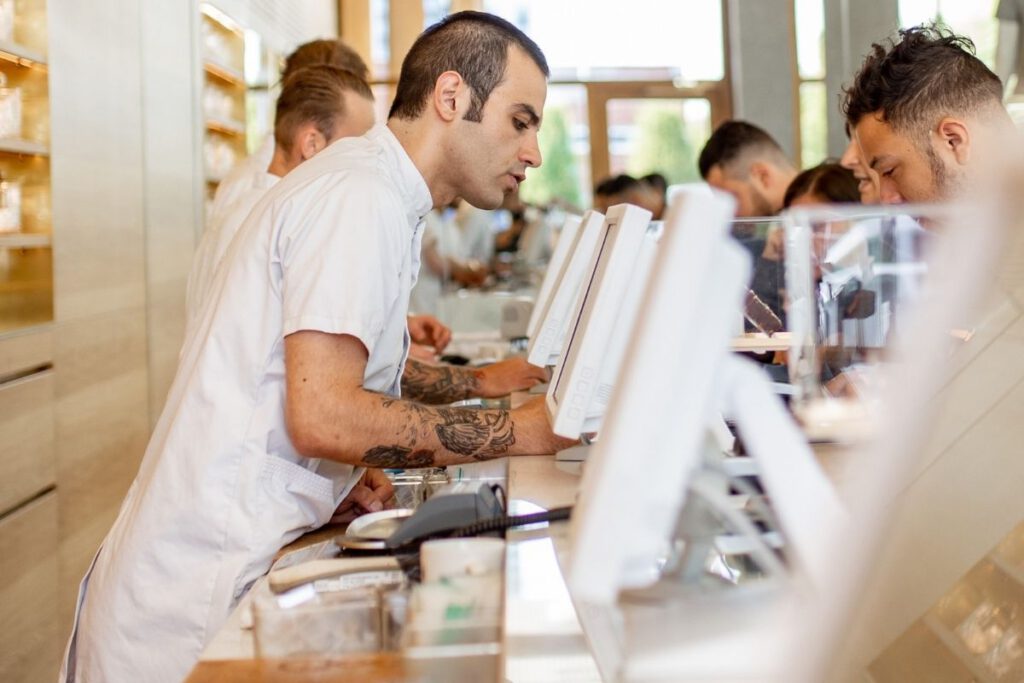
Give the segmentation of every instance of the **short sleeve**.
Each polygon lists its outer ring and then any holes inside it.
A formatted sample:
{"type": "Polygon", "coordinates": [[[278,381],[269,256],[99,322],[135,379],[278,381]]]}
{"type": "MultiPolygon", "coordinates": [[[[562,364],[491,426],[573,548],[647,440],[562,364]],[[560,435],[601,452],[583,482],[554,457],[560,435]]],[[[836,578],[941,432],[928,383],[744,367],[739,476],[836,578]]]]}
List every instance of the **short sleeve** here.
{"type": "Polygon", "coordinates": [[[379,176],[362,177],[352,174],[339,175],[316,187],[298,193],[281,206],[278,219],[283,227],[278,238],[284,336],[302,330],[314,330],[334,334],[348,334],[358,338],[371,354],[384,328],[390,310],[399,296],[402,257],[400,236],[407,221],[395,192],[379,176]]]}

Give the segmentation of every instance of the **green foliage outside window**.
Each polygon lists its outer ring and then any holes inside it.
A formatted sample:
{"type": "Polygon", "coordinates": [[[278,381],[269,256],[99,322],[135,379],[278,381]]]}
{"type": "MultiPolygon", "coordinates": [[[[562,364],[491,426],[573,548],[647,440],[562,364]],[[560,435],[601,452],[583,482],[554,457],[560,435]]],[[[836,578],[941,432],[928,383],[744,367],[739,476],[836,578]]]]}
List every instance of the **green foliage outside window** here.
{"type": "Polygon", "coordinates": [[[581,206],[579,182],[575,159],[572,152],[570,134],[565,114],[559,108],[545,111],[543,124],[539,137],[542,160],[540,168],[528,170],[527,181],[521,185],[520,197],[529,204],[545,205],[556,199],[574,206],[581,206]]]}
{"type": "Polygon", "coordinates": [[[634,148],[627,165],[629,174],[639,177],[654,172],[662,173],[670,184],[699,180],[694,142],[688,138],[686,127],[677,106],[652,103],[645,106],[638,117],[637,126],[639,130],[634,148]]]}

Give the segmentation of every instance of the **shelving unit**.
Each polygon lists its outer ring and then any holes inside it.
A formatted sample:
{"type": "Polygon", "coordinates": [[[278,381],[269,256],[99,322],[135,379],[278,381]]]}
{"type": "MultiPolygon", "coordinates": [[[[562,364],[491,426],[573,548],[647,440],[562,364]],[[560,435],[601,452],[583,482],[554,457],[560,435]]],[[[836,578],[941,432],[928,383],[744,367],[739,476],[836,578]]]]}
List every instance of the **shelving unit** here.
{"type": "Polygon", "coordinates": [[[46,0],[24,0],[16,4],[12,38],[0,40],[0,68],[7,92],[0,99],[0,135],[7,133],[0,141],[0,177],[14,187],[11,197],[20,194],[20,205],[4,205],[9,197],[0,197],[0,212],[7,211],[0,226],[0,335],[53,321],[52,233],[49,149],[50,130],[46,16],[46,0]],[[6,104],[20,100],[20,118],[17,107],[6,104]]]}
{"type": "MultiPolygon", "coordinates": [[[[999,647],[998,643],[1014,629],[1020,631],[1024,624],[1024,525],[1021,524],[949,589],[944,596],[888,648],[870,667],[873,680],[879,683],[901,680],[905,671],[921,672],[922,667],[932,667],[943,672],[941,680],[972,680],[982,683],[1005,683],[1019,680],[1024,662],[1004,654],[1005,671],[996,672],[984,655],[999,647]],[[982,639],[974,646],[983,653],[974,652],[967,644],[972,639],[982,639]],[[978,616],[983,604],[993,611],[989,615],[978,616]],[[963,674],[958,678],[954,670],[963,674]]],[[[940,680],[925,677],[920,680],[940,680]]]]}
{"type": "Polygon", "coordinates": [[[246,86],[244,74],[245,44],[245,33],[238,24],[212,4],[201,3],[201,55],[203,74],[201,99],[202,115],[205,125],[203,144],[204,176],[207,200],[212,199],[218,185],[236,163],[246,157],[246,86]]]}

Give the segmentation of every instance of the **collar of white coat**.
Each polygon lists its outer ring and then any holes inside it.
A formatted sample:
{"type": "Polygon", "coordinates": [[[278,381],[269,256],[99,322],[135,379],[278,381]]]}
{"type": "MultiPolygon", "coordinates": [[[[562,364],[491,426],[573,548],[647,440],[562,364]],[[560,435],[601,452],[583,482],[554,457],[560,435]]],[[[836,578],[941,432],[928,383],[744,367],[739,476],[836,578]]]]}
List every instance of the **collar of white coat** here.
{"type": "Polygon", "coordinates": [[[414,212],[420,221],[429,213],[433,206],[433,201],[428,185],[408,154],[390,129],[383,123],[378,123],[365,134],[367,138],[378,143],[389,157],[393,167],[398,170],[400,185],[400,191],[406,205],[414,212]]]}

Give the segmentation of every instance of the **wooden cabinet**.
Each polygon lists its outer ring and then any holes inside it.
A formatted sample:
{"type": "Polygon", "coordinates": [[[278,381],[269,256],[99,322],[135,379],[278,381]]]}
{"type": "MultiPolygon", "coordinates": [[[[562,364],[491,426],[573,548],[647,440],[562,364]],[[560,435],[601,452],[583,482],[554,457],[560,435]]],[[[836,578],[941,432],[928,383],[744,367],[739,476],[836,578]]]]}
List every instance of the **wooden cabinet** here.
{"type": "Polygon", "coordinates": [[[61,646],[59,639],[58,606],[54,597],[58,571],[57,532],[57,497],[55,492],[50,492],[0,518],[0,574],[4,579],[0,587],[0,654],[0,680],[32,683],[56,680],[61,646]]]}

